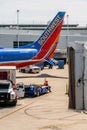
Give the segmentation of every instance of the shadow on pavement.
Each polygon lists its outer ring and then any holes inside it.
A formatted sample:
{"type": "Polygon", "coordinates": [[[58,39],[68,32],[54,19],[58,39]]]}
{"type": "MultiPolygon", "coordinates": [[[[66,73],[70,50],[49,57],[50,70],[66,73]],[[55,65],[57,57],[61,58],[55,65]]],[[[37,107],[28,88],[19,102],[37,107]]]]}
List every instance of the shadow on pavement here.
{"type": "Polygon", "coordinates": [[[63,77],[61,76],[62,77],[58,76],[50,75],[45,73],[43,74],[37,75],[35,75],[31,76],[33,75],[27,76],[18,76],[15,78],[55,78],[68,79],[68,77],[66,76],[63,77]]]}

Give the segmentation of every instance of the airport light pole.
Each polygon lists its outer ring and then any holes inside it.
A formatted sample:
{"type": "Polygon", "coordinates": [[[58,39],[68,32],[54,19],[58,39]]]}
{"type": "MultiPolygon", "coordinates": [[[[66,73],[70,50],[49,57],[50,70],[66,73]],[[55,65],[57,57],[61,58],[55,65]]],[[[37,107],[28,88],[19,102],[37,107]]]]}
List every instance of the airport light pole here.
{"type": "Polygon", "coordinates": [[[68,62],[68,42],[69,38],[68,40],[69,30],[69,26],[68,21],[69,15],[67,13],[67,33],[66,40],[66,44],[67,56],[67,64],[68,62]]]}
{"type": "Polygon", "coordinates": [[[17,42],[19,48],[19,14],[20,10],[17,10],[17,42]]]}
{"type": "Polygon", "coordinates": [[[67,48],[68,46],[68,38],[69,30],[69,26],[68,21],[69,15],[67,13],[67,36],[66,40],[67,38],[66,43],[67,48]]]}

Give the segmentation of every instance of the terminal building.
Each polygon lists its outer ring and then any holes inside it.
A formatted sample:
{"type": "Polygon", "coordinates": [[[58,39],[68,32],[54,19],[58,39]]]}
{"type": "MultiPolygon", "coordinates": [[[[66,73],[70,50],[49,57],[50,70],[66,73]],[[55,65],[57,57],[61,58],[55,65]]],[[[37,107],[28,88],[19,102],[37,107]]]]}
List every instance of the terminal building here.
{"type": "MultiPolygon", "coordinates": [[[[17,24],[0,24],[0,48],[16,48],[33,42],[37,40],[39,36],[40,36],[47,26],[47,24],[20,24],[18,27],[17,24]]],[[[87,27],[79,27],[78,23],[73,25],[63,25],[61,33],[60,40],[58,47],[58,49],[66,49],[68,44],[70,44],[75,41],[87,41],[87,27]]]]}

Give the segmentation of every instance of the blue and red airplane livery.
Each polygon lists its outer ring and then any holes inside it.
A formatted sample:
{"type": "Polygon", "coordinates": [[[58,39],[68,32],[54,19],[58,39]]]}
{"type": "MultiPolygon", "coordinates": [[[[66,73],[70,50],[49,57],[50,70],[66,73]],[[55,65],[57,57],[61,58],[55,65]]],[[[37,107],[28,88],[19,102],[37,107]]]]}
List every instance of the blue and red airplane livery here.
{"type": "Polygon", "coordinates": [[[16,66],[16,68],[18,68],[34,64],[45,61],[45,60],[51,63],[52,64],[53,64],[51,60],[50,60],[53,56],[55,50],[57,46],[58,41],[59,43],[60,33],[61,31],[64,18],[65,12],[58,12],[58,13],[54,18],[51,23],[50,23],[42,34],[37,40],[38,41],[36,41],[32,43],[15,49],[16,48],[1,48],[0,51],[0,66],[16,66]]]}

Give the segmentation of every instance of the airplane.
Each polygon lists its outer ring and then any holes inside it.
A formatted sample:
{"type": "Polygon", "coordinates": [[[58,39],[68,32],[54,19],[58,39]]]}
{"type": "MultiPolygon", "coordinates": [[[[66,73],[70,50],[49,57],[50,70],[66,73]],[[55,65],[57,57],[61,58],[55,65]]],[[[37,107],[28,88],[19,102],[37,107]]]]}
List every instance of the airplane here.
{"type": "Polygon", "coordinates": [[[52,63],[51,58],[53,55],[59,41],[61,29],[62,29],[62,26],[64,18],[65,12],[58,12],[57,14],[50,23],[45,30],[38,39],[34,42],[30,44],[30,43],[21,47],[17,48],[0,48],[0,66],[16,66],[16,68],[24,67],[29,65],[36,64],[40,62],[46,61],[53,65],[53,61],[52,63]]]}

